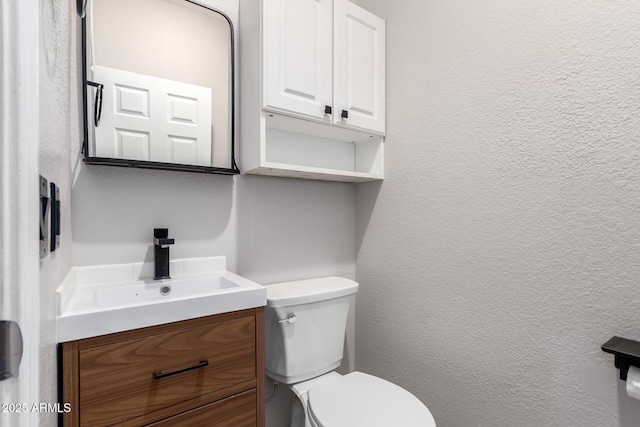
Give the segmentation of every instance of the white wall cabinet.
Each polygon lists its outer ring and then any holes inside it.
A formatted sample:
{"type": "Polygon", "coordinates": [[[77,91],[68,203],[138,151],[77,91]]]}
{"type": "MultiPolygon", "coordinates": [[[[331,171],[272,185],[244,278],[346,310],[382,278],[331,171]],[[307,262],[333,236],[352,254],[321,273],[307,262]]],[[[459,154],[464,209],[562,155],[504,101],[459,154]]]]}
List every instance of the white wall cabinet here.
{"type": "Polygon", "coordinates": [[[383,157],[385,122],[385,24],[383,20],[347,0],[240,0],[241,154],[240,168],[247,173],[354,182],[383,178],[383,157]]]}

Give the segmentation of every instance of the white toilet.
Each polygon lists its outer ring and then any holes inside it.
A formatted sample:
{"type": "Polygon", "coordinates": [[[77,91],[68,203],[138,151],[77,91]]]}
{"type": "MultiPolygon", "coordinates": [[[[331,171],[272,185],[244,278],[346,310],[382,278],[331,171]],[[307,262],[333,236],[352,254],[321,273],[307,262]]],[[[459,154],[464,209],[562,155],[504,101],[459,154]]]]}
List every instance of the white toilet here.
{"type": "Polygon", "coordinates": [[[267,286],[267,308],[265,312],[265,368],[267,376],[277,382],[287,384],[298,397],[291,410],[291,427],[435,427],[435,422],[427,407],[409,392],[385,380],[360,372],[353,372],[343,376],[333,371],[341,364],[347,317],[352,295],[356,293],[359,284],[351,280],[338,277],[322,278],[280,283],[267,286]]]}

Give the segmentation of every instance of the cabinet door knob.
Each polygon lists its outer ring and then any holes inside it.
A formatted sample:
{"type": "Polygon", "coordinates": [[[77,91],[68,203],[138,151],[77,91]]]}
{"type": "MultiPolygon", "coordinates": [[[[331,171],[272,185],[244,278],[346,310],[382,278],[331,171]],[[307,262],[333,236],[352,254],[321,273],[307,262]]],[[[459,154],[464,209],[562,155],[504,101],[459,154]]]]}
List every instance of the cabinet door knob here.
{"type": "Polygon", "coordinates": [[[332,114],[332,107],[328,105],[326,105],[325,108],[324,113],[327,114],[332,114]]]}
{"type": "Polygon", "coordinates": [[[341,113],[341,117],[345,119],[347,119],[349,114],[348,111],[343,109],[341,113]]]}

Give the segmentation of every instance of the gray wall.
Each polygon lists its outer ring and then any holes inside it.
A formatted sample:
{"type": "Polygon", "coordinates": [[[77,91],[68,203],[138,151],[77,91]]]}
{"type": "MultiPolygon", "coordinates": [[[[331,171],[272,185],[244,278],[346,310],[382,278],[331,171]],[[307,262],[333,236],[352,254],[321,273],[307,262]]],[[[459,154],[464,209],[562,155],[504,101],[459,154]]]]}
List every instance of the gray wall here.
{"type": "MultiPolygon", "coordinates": [[[[598,349],[614,333],[638,339],[639,262],[640,155],[635,138],[640,132],[638,70],[640,13],[633,2],[576,1],[534,3],[493,0],[434,2],[359,0],[360,4],[388,20],[388,101],[387,178],[383,184],[352,185],[257,177],[228,177],[84,166],[79,162],[75,60],[77,22],[70,3],[41,2],[43,41],[41,59],[41,164],[43,175],[61,184],[63,203],[63,248],[41,264],[41,402],[55,402],[55,354],[53,344],[53,292],[72,264],[69,233],[73,224],[73,262],[77,265],[148,260],[149,230],[158,224],[168,225],[178,241],[172,255],[181,257],[227,254],[231,269],[263,283],[328,274],[355,275],[353,256],[358,249],[357,367],[405,385],[428,404],[440,426],[634,426],[640,418],[640,402],[627,398],[609,357],[598,349]],[[358,236],[354,243],[356,196],[358,236]],[[74,175],[72,195],[68,163],[74,175]]],[[[55,415],[44,413],[42,425],[55,425],[55,415]]]]}
{"type": "Polygon", "coordinates": [[[640,9],[635,1],[570,0],[537,2],[505,0],[462,1],[358,0],[358,4],[387,19],[387,109],[386,178],[383,184],[357,185],[358,211],[357,278],[361,285],[357,298],[356,369],[387,377],[412,391],[430,407],[439,426],[637,426],[640,419],[640,401],[627,398],[611,357],[599,349],[615,333],[640,340],[640,222],[640,84],[640,9]]]}

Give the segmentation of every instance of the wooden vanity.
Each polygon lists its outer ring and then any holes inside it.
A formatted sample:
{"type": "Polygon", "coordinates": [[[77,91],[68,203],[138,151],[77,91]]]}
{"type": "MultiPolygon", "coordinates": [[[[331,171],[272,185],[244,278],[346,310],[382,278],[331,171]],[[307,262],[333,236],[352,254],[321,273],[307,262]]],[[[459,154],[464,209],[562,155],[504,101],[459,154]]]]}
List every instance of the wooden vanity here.
{"type": "Polygon", "coordinates": [[[161,426],[264,427],[264,307],[249,309],[67,342],[60,343],[62,403],[71,403],[72,411],[62,415],[63,426],[161,426]]]}

